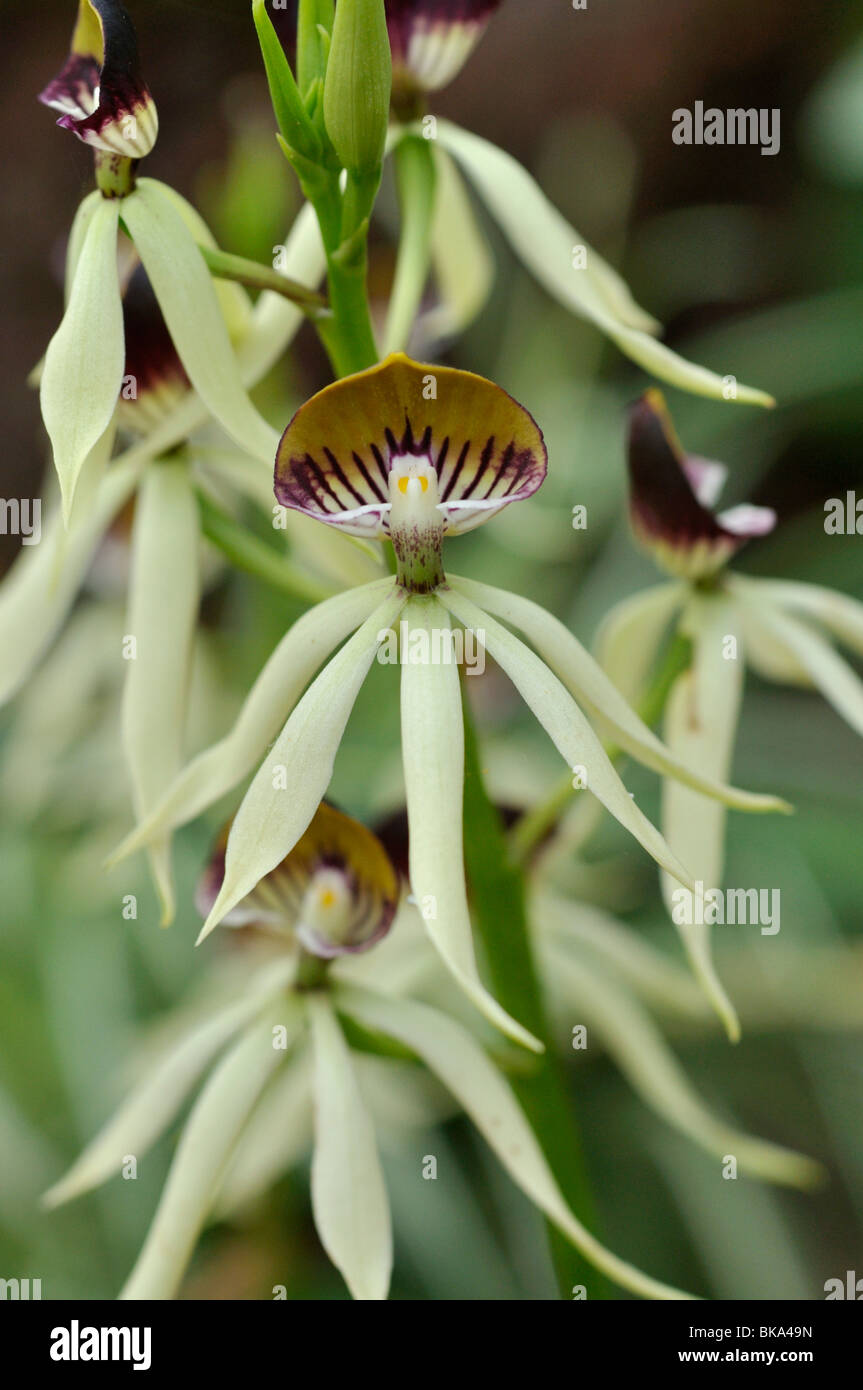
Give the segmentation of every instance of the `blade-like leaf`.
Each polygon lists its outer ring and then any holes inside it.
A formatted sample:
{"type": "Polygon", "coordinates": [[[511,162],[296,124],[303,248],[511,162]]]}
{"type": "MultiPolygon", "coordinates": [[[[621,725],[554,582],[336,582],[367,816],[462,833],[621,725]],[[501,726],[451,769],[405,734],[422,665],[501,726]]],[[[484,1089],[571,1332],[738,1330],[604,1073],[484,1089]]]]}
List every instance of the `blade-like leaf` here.
{"type": "Polygon", "coordinates": [[[401,696],[402,753],[410,837],[409,863],[412,894],[424,908],[423,917],[428,934],[450,972],[470,999],[495,1026],[533,1050],[542,1051],[542,1044],[510,1017],[481,984],[476,965],[466,891],[462,841],[462,813],[464,774],[464,732],[458,669],[454,661],[435,660],[435,648],[449,641],[450,622],[446,611],[434,597],[412,597],[406,608],[408,656],[402,667],[401,696]]]}
{"type": "Polygon", "coordinates": [[[329,1001],[323,998],[311,998],[309,1004],[315,1060],[314,1088],[315,1106],[315,1144],[311,1175],[312,1200],[315,1224],[327,1254],[341,1272],[354,1299],[381,1300],[387,1298],[392,1266],[392,1236],[389,1204],[373,1127],[358,1087],[349,1052],[329,1001]]]}

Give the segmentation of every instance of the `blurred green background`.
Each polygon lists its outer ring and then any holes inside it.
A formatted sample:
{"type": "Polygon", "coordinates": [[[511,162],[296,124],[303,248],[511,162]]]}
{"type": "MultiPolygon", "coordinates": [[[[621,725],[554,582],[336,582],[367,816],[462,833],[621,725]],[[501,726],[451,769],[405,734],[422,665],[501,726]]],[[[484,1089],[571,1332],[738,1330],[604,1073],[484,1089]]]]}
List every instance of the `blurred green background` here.
{"type": "MultiPolygon", "coordinates": [[[[775,393],[781,408],[769,413],[666,393],[686,446],[731,466],[727,503],[749,497],[778,509],[782,525],[739,562],[749,572],[827,584],[863,599],[863,537],[824,535],[824,500],[863,486],[863,13],[858,5],[787,0],[612,0],[575,13],[567,0],[507,0],[466,70],[432,108],[490,137],[523,160],[583,235],[623,269],[639,300],[667,324],[667,339],[688,357],[775,393]],[[774,159],[753,148],[684,148],[671,143],[671,111],[700,99],[708,105],[781,108],[782,148],[774,159]]],[[[133,1262],[165,1175],[173,1139],[164,1140],[133,1184],[118,1182],[54,1215],[40,1212],[37,1199],[109,1113],[123,1085],[117,1078],[142,1025],[182,1000],[206,959],[227,948],[214,937],[196,954],[193,886],[219,816],[181,832],[176,853],[182,909],[171,931],[158,932],[154,897],[138,862],[104,877],[99,861],[129,825],[127,790],[117,757],[120,599],[102,589],[83,600],[63,645],[1,724],[0,768],[0,1277],[42,1278],[44,1297],[112,1298],[133,1262]],[[82,641],[95,653],[78,690],[68,682],[82,641]],[[122,920],[122,896],[138,894],[138,921],[122,920]]],[[[742,1178],[716,1204],[716,1164],[652,1116],[599,1053],[573,1067],[572,1082],[605,1242],[655,1275],[715,1298],[822,1298],[824,1281],[863,1267],[863,1049],[859,1034],[834,1029],[829,995],[816,1027],[752,1030],[735,1050],[716,1035],[679,1037],[674,1046],[709,1102],[753,1131],[822,1158],[832,1179],[816,1196],[790,1195],[742,1178]]],[[[541,599],[587,641],[610,604],[657,578],[649,561],[634,550],[624,518],[624,411],[647,380],[529,280],[485,223],[499,265],[492,301],[448,359],[493,377],[529,407],[546,432],[552,465],[547,483],[529,507],[458,543],[456,568],[541,599]],[[574,504],[588,505],[588,531],[570,529],[574,504]]],[[[198,203],[226,249],[268,260],[297,206],[289,170],[276,149],[246,0],[135,0],[131,6],[162,129],[147,168],[198,203]]],[[[863,748],[817,697],[749,682],[735,768],[737,783],[786,795],[798,808],[793,820],[730,818],[728,880],[782,888],[780,937],[746,938],[768,975],[782,951],[861,938],[863,748]]],[[[90,157],[34,98],[65,57],[75,7],[4,0],[4,133],[2,393],[5,436],[0,496],[37,496],[46,456],[35,397],[24,381],[58,321],[63,243],[77,201],[90,184],[90,157]]],[[[386,1154],[396,1233],[395,1298],[515,1299],[553,1296],[542,1225],[460,1120],[386,1154]],[[448,1180],[416,1187],[416,1154],[451,1156],[448,1180]]],[[[309,1215],[306,1174],[296,1173],[248,1218],[208,1232],[184,1290],[189,1297],[259,1299],[284,1282],[291,1298],[343,1298],[345,1289],[319,1249],[309,1215]]],[[[222,576],[205,599],[201,697],[192,743],[219,733],[295,609],[249,579],[222,576]]],[[[360,700],[336,768],[335,798],[351,812],[372,816],[398,802],[398,713],[393,673],[376,669],[360,700]]],[[[560,774],[552,751],[494,672],[476,695],[494,789],[504,796],[538,794],[560,774]]],[[[613,842],[628,883],[599,893],[649,937],[677,952],[650,869],[632,844],[613,842]]],[[[326,361],[309,333],[259,394],[275,423],[327,379],[326,361]]],[[[396,211],[387,183],[373,249],[373,276],[386,280],[396,211]]],[[[648,815],[658,808],[656,778],[638,775],[631,783],[648,815]]],[[[721,970],[740,944],[724,937],[716,947],[721,970]]]]}

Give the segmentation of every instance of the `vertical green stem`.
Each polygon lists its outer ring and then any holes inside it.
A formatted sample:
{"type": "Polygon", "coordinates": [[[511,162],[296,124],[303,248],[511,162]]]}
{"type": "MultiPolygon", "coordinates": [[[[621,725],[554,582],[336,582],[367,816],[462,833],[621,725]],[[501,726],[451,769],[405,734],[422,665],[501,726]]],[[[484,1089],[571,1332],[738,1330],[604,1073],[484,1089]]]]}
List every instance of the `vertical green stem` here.
{"type": "MultiPolygon", "coordinates": [[[[508,857],[506,836],[499,814],[487,796],[483,780],[476,734],[470,716],[465,692],[465,783],[464,800],[466,869],[476,924],[485,948],[493,991],[502,1006],[547,1046],[532,1075],[513,1078],[513,1087],[565,1198],[581,1220],[595,1230],[595,1212],[565,1070],[550,1035],[527,923],[524,880],[521,871],[508,857]]],[[[608,1285],[554,1226],[548,1225],[549,1240],[562,1298],[572,1299],[574,1286],[583,1285],[591,1299],[605,1298],[608,1285]]]]}

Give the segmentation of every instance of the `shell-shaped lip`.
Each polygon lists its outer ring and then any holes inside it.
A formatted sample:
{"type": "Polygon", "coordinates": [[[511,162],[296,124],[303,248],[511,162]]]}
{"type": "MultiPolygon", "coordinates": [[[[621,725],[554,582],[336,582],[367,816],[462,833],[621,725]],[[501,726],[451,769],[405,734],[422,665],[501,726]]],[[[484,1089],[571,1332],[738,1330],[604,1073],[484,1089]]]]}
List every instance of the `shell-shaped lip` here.
{"type": "MultiPolygon", "coordinates": [[[[399,895],[399,878],[380,840],[367,827],[326,802],[321,803],[307,830],[287,856],[223,920],[222,926],[255,926],[296,935],[305,949],[325,959],[360,953],[375,945],[388,933],[394,919],[399,895]],[[304,901],[317,873],[335,870],[349,891],[349,918],[337,941],[326,939],[319,922],[311,926],[303,921],[304,901]]],[[[195,905],[203,917],[208,916],[224,880],[225,852],[230,826],[224,828],[198,886],[195,905]]]]}
{"type": "Polygon", "coordinates": [[[455,534],[472,529],[512,502],[527,498],[540,486],[546,474],[547,456],[542,433],[530,414],[500,387],[480,376],[453,368],[418,364],[402,354],[393,354],[376,367],[333,383],[311,398],[294,416],[281,439],[276,460],[274,487],[276,499],[283,505],[362,537],[389,534],[389,476],[393,460],[412,455],[428,460],[438,476],[438,503],[446,534],[455,534]]]}
{"type": "Polygon", "coordinates": [[[430,92],[447,85],[461,70],[501,0],[386,0],[385,8],[393,60],[394,87],[411,87],[420,91],[430,92]]]}
{"type": "Polygon", "coordinates": [[[685,454],[679,442],[661,392],[652,388],[633,404],[630,411],[628,454],[631,520],[637,536],[662,557],[665,566],[680,570],[691,562],[707,572],[726,562],[746,541],[768,534],[776,524],[776,514],[771,509],[745,504],[717,514],[712,510],[728,472],[722,464],[685,454]]]}
{"type": "Polygon", "coordinates": [[[122,423],[130,428],[146,431],[159,418],[190,388],[189,380],[172,340],[147,273],[136,256],[123,291],[123,312],[125,347],[124,379],[120,402],[122,423]]]}
{"type": "Polygon", "coordinates": [[[154,102],[141,72],[136,36],[130,17],[119,0],[80,0],[77,23],[73,34],[70,55],[60,72],[39,95],[39,101],[62,113],[57,124],[73,132],[82,141],[101,151],[133,159],[141,158],[152,150],[158,131],[158,119],[154,102]]]}

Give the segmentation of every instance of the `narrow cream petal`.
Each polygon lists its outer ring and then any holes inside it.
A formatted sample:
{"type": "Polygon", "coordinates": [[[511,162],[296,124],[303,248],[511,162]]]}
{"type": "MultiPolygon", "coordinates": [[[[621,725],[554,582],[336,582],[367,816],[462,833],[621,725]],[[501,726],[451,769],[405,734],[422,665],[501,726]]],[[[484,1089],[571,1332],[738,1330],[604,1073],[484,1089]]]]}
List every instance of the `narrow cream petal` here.
{"type": "Polygon", "coordinates": [[[137,1261],[119,1297],[123,1300],[164,1300],[173,1298],[187,1266],[200,1232],[210,1214],[231,1153],[265,1084],[286,1053],[273,1045],[273,1026],[282,1025],[297,1032],[303,1015],[296,1002],[286,1000],[279,1012],[255,1025],[225,1054],[201,1093],[184,1128],[154,1219],[137,1261]]]}
{"type": "Polygon", "coordinates": [[[742,599],[737,606],[737,618],[744,648],[746,666],[765,681],[808,689],[814,688],[810,674],[787,645],[758,622],[757,587],[748,577],[742,585],[739,577],[729,575],[725,577],[728,591],[742,599]],[[753,600],[751,604],[747,601],[751,591],[753,600]]]}
{"type": "Polygon", "coordinates": [[[242,1210],[270,1189],[282,1175],[298,1164],[313,1147],[313,1114],[311,1058],[307,1051],[303,1051],[278,1072],[264,1093],[245,1127],[228,1165],[215,1206],[215,1214],[220,1217],[242,1210]]]}
{"type": "Polygon", "coordinates": [[[197,939],[201,942],[270,870],[283,860],[307,828],[331,781],[334,760],[349,716],[385,632],[397,619],[405,600],[402,591],[392,591],[307,689],[250,785],[233,823],[226,847],[224,880],[218,897],[197,939]]]}
{"type": "Polygon", "coordinates": [[[402,656],[401,703],[402,751],[407,809],[410,831],[409,872],[412,894],[429,909],[423,914],[427,932],[450,972],[475,1005],[496,1027],[533,1050],[542,1051],[542,1044],[510,1017],[481,984],[476,964],[465,883],[462,818],[464,774],[464,729],[458,668],[454,661],[435,660],[436,634],[449,634],[449,616],[436,598],[413,596],[404,611],[408,626],[407,647],[402,656]],[[426,659],[407,660],[415,655],[426,659]]]}
{"type": "Polygon", "coordinates": [[[64,301],[68,304],[77,267],[89,227],[95,213],[104,200],[99,189],[95,189],[84,198],[76,211],[67,241],[64,282],[64,301]]]}
{"type": "MultiPolygon", "coordinates": [[[[656,322],[635,304],[621,279],[565,220],[518,161],[489,142],[439,118],[437,125],[439,143],[460,162],[524,264],[553,297],[603,330],[626,355],[651,374],[693,393],[719,399],[728,398],[727,380],[722,376],[687,361],[650,336],[656,322]],[[576,246],[585,249],[585,268],[574,268],[573,255],[576,246]]],[[[773,400],[767,393],[737,384],[735,401],[772,406],[773,400]]]]}
{"type": "Polygon", "coordinates": [[[854,731],[863,736],[863,682],[851,666],[815,628],[767,602],[760,593],[755,601],[750,594],[738,602],[745,604],[748,620],[752,629],[765,631],[774,641],[784,647],[807,672],[813,684],[854,731]]]}
{"type": "MultiPolygon", "coordinates": [[[[129,649],[122,707],[122,734],[124,754],[131,775],[135,813],[140,819],[148,814],[170,785],[180,768],[188,686],[199,601],[199,515],[186,463],[167,461],[153,464],[145,473],[138,494],[134,524],[127,629],[124,639],[124,656],[129,649]],[[134,649],[125,648],[131,639],[134,649]]],[[[163,925],[174,917],[174,900],[168,834],[152,843],[149,856],[161,904],[163,925]]]]}
{"type": "Polygon", "coordinates": [[[385,1033],[412,1048],[447,1087],[483,1135],[517,1185],[549,1217],[594,1266],[619,1285],[645,1297],[663,1300],[687,1299],[691,1295],[654,1280],[607,1250],[587,1231],[568,1208],[529,1125],[509,1085],[466,1029],[437,1011],[411,1001],[381,996],[355,986],[340,990],[339,1003],[344,1012],[366,1026],[385,1033]]]}
{"type": "Polygon", "coordinates": [[[599,663],[626,699],[635,707],[643,697],[663,639],[675,616],[684,604],[688,590],[684,583],[675,581],[656,585],[632,595],[618,603],[606,614],[597,632],[594,647],[599,663]]]}
{"type": "Polygon", "coordinates": [[[336,646],[373,612],[394,586],[391,578],[325,600],[298,619],[275,649],[251,689],[232,731],[221,740],[201,753],[184,768],[148,817],[130,834],[111,858],[113,864],[163,833],[189,821],[245,777],[263,755],[316,671],[336,646]]]}
{"type": "MultiPolygon", "coordinates": [[[[247,998],[222,1010],[196,1027],[165,1054],[141,1083],[136,1086],[62,1179],[45,1194],[42,1202],[49,1207],[55,1207],[97,1186],[117,1174],[130,1155],[140,1160],[176,1116],[186,1098],[210,1061],[240,1029],[257,1015],[262,1006],[256,990],[247,998]]],[[[285,984],[293,971],[293,963],[283,972],[285,984]]]]}
{"type": "Polygon", "coordinates": [[[789,581],[777,581],[730,575],[728,579],[730,590],[749,596],[755,601],[762,596],[775,606],[805,618],[817,619],[831,634],[857,654],[863,656],[863,604],[847,594],[818,585],[789,581]]]}
{"type": "Polygon", "coordinates": [[[133,466],[112,467],[103,479],[88,514],[75,517],[71,530],[66,533],[59,510],[45,523],[39,545],[23,546],[10,571],[0,586],[0,649],[4,653],[0,678],[0,703],[12,698],[30,675],[71,609],[103,534],[133,491],[140,470],[133,466]]]}
{"type": "Polygon", "coordinates": [[[626,926],[608,912],[591,904],[574,901],[544,887],[530,893],[529,915],[538,943],[548,939],[556,945],[571,946],[579,961],[586,955],[614,973],[636,997],[651,1008],[675,1018],[701,1023],[712,1014],[702,991],[685,965],[653,947],[640,933],[626,926]]]}
{"type": "Polygon", "coordinates": [[[437,184],[431,234],[432,265],[439,303],[421,316],[416,334],[423,343],[437,343],[457,337],[474,321],[488,300],[494,280],[494,259],[485,236],[478,223],[460,171],[444,150],[437,146],[434,151],[437,174],[437,184]]]}
{"type": "Polygon", "coordinates": [[[699,1096],[651,1017],[630,992],[616,984],[612,976],[546,942],[542,954],[544,969],[575,1012],[571,1015],[587,1026],[589,1037],[596,1038],[647,1105],[700,1147],[720,1159],[732,1153],[744,1172],[765,1180],[797,1187],[809,1187],[824,1177],[820,1164],[781,1146],[754,1138],[713,1114],[699,1096]]]}
{"type": "MultiPolygon", "coordinates": [[[[693,599],[682,622],[693,643],[692,667],[677,678],[666,704],[665,728],[666,742],[679,756],[717,777],[725,777],[732,762],[743,684],[744,660],[734,603],[722,595],[693,599]],[[734,658],[725,654],[727,638],[739,643],[734,658]]],[[[663,782],[662,826],[670,846],[685,860],[706,892],[722,888],[726,813],[723,805],[694,793],[677,782],[663,782]]],[[[714,969],[710,946],[711,927],[695,920],[703,914],[697,899],[687,904],[677,885],[663,875],[663,895],[683,941],[692,967],[725,1026],[731,1041],[738,1041],[740,1033],[738,1017],[714,969]],[[682,919],[687,915],[694,917],[690,924],[682,919]]]]}
{"type": "Polygon", "coordinates": [[[512,156],[480,137],[439,118],[437,125],[439,143],[464,167],[526,266],[553,296],[569,308],[596,321],[596,314],[604,314],[614,321],[648,334],[659,330],[656,320],[636,304],[623,278],[598,255],[556,209],[530,175],[512,156]],[[574,269],[573,256],[577,246],[585,251],[585,269],[574,269]]]}
{"type": "Polygon", "coordinates": [[[309,1005],[314,1051],[315,1146],[311,1172],[311,1192],[315,1224],[325,1251],[343,1276],[354,1300],[384,1300],[388,1295],[393,1256],[389,1202],[372,1124],[361,1096],[347,1046],[329,1000],[311,996],[309,1005]]]}
{"type": "Polygon", "coordinates": [[[586,768],[587,788],[638,841],[659,865],[689,887],[692,882],[687,871],[658,831],[636,805],[615,770],[595,733],[569,693],[544,663],[517,638],[493,618],[454,589],[440,591],[441,600],[460,622],[477,633],[477,638],[509,677],[570,767],[586,768]]]}
{"type": "MultiPolygon", "coordinates": [[[[237,352],[244,382],[248,385],[260,379],[277,362],[303,322],[304,316],[297,306],[284,296],[271,291],[266,291],[259,296],[253,310],[251,330],[237,352]]],[[[313,289],[318,285],[325,271],[326,263],[317,217],[311,204],[305,203],[298,214],[282,249],[278,247],[277,268],[289,277],[313,289]]]]}
{"type": "Polygon", "coordinates": [[[595,660],[560,621],[532,601],[486,585],[450,576],[453,588],[496,616],[514,625],[527,635],[533,648],[590,716],[600,721],[623,750],[656,772],[673,778],[736,809],[761,812],[789,809],[781,799],[772,796],[746,792],[730,786],[680,759],[660,741],[636,714],[595,660]]]}
{"type": "Polygon", "coordinates": [[[74,281],[64,317],[46,352],[40,387],[42,415],[50,438],[62,494],[64,517],[69,518],[79,475],[86,458],[111,422],[122,384],[125,359],[123,321],[117,265],[119,202],[103,199],[90,216],[78,258],[74,281]]]}
{"type": "Polygon", "coordinates": [[[279,437],[254,408],[242,386],[238,363],[229,339],[227,326],[208,270],[193,237],[171,198],[155,180],[141,179],[135,191],[122,201],[123,217],[152,284],[176,348],[192,384],[215,419],[241,447],[264,460],[274,460],[279,437]]]}
{"type": "MultiPolygon", "coordinates": [[[[252,318],[252,303],[247,290],[240,283],[212,276],[212,286],[224,317],[231,342],[236,343],[245,340],[251,328],[252,318]]],[[[218,249],[216,240],[203,218],[191,204],[171,186],[144,178],[144,184],[156,182],[156,186],[173,204],[197,244],[213,249],[218,249]]]]}

